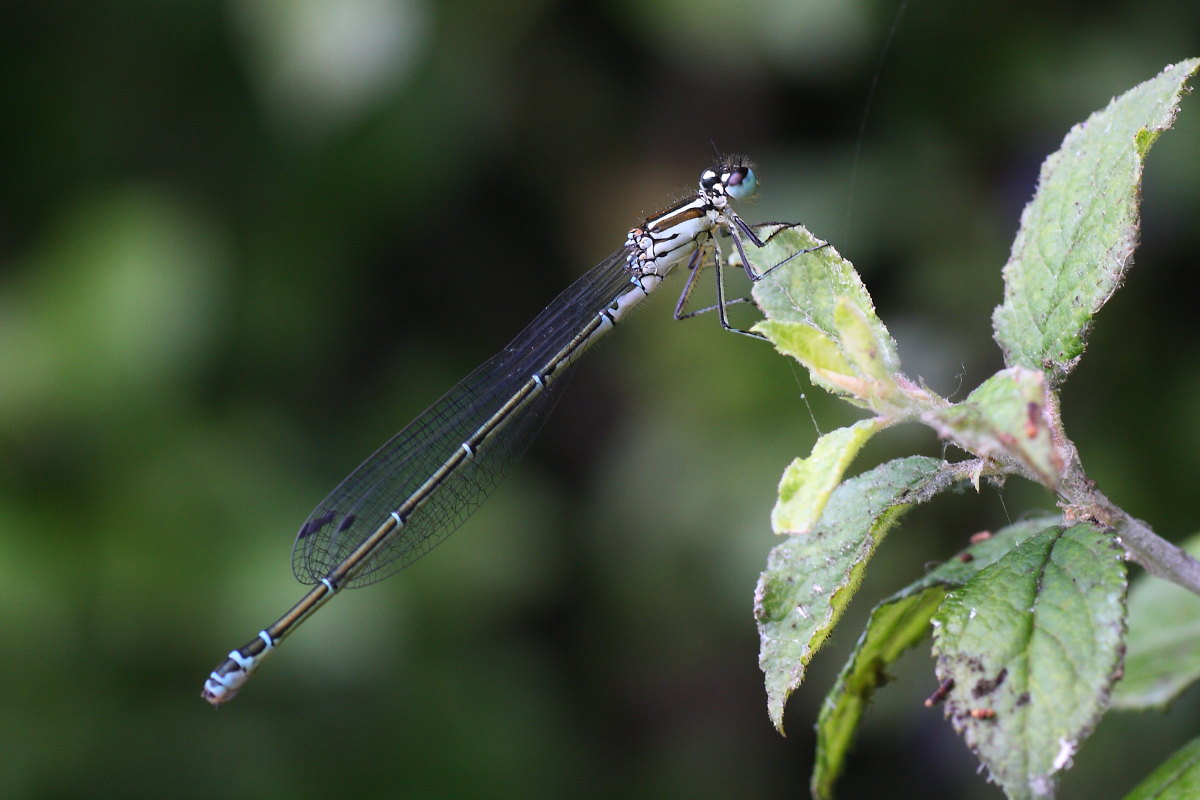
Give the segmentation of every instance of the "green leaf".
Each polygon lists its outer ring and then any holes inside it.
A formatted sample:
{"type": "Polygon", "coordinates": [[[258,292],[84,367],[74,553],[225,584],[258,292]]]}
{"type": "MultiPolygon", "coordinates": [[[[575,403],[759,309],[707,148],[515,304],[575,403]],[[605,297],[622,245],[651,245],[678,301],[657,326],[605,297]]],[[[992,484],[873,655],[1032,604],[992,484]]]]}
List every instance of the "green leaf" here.
{"type": "Polygon", "coordinates": [[[945,596],[951,589],[962,585],[979,571],[997,560],[1016,544],[1060,521],[1059,516],[1046,516],[1008,526],[985,540],[971,545],[961,555],[946,562],[909,586],[881,602],[874,610],[849,659],[823,704],[817,724],[817,747],[811,788],[814,799],[833,797],[833,786],[843,770],[854,735],[875,691],[888,681],[886,668],[928,635],[930,621],[945,596]]]}
{"type": "Polygon", "coordinates": [[[928,635],[930,620],[949,590],[945,585],[935,585],[908,592],[903,592],[886,600],[873,610],[868,625],[860,637],[853,653],[824,702],[816,724],[817,745],[810,789],[813,797],[819,800],[832,797],[834,785],[843,771],[855,733],[875,691],[890,680],[885,668],[928,635]]]}
{"type": "Polygon", "coordinates": [[[228,300],[227,269],[232,261],[224,231],[182,195],[154,185],[135,183],[86,192],[54,213],[39,247],[29,248],[27,262],[4,274],[16,278],[14,289],[25,301],[14,301],[7,284],[0,290],[0,352],[6,355],[0,387],[0,414],[74,419],[94,412],[110,425],[116,416],[143,414],[149,400],[179,389],[221,338],[228,300]]]}
{"type": "Polygon", "coordinates": [[[893,343],[873,320],[857,305],[847,298],[839,298],[835,311],[835,321],[845,354],[852,364],[856,372],[868,381],[868,393],[864,399],[875,401],[868,404],[873,408],[878,407],[878,401],[894,402],[900,399],[895,380],[896,365],[889,362],[887,355],[893,343]]]}
{"type": "MultiPolygon", "coordinates": [[[[1123,709],[1164,708],[1200,677],[1200,597],[1181,587],[1150,575],[1142,575],[1130,589],[1124,676],[1114,689],[1113,707],[1123,709]]],[[[1195,536],[1181,546],[1193,556],[1200,556],[1200,536],[1195,536]]]]}
{"type": "Polygon", "coordinates": [[[761,574],[755,597],[755,613],[760,635],[760,665],[765,675],[769,715],[782,734],[783,709],[789,694],[801,684],[808,662],[823,643],[859,585],[867,561],[907,505],[928,499],[923,491],[933,484],[944,464],[938,460],[915,456],[891,461],[843,483],[832,494],[817,526],[811,533],[790,536],[770,552],[767,569],[761,574]]]}
{"type": "Polygon", "coordinates": [[[844,384],[853,374],[853,369],[836,341],[813,326],[804,324],[766,320],[756,324],[753,329],[767,336],[780,352],[797,360],[809,369],[815,383],[834,393],[845,393],[844,384]]]}
{"type": "Polygon", "coordinates": [[[1191,741],[1178,750],[1165,762],[1156,769],[1126,796],[1124,800],[1194,800],[1200,796],[1200,737],[1191,741]]]}
{"type": "Polygon", "coordinates": [[[820,517],[830,495],[840,482],[845,470],[867,440],[883,426],[879,418],[863,419],[849,427],[839,429],[820,436],[808,458],[795,460],[788,466],[780,480],[777,502],[772,512],[772,527],[776,534],[801,534],[810,532],[820,517]]]}
{"type": "Polygon", "coordinates": [[[1081,357],[1092,318],[1117,289],[1129,267],[1138,234],[1139,191],[1145,154],[1158,135],[1172,125],[1186,81],[1200,65],[1197,58],[1173,66],[1114,100],[1068,133],[1060,149],[1043,163],[1035,196],[1025,209],[1005,272],[1005,300],[993,316],[995,335],[1009,365],[1046,370],[1053,386],[1059,385],[1081,357]]]}
{"type": "Polygon", "coordinates": [[[1120,551],[1110,535],[1084,523],[1064,530],[1055,527],[1031,537],[949,595],[934,619],[938,680],[952,680],[945,713],[1011,799],[1052,796],[1057,773],[1068,767],[1080,744],[1098,720],[1120,668],[1126,579],[1120,551]]]}
{"type": "Polygon", "coordinates": [[[794,357],[809,369],[813,382],[835,393],[859,398],[886,393],[900,367],[894,341],[875,313],[871,299],[851,263],[842,258],[831,245],[797,257],[800,251],[822,244],[800,225],[763,228],[760,235],[770,235],[761,258],[764,264],[785,263],[753,287],[754,299],[767,318],[753,328],[767,336],[783,354],[794,357]]]}
{"type": "Polygon", "coordinates": [[[1043,373],[1019,367],[1012,367],[993,375],[975,390],[961,403],[925,412],[921,418],[941,435],[978,456],[1003,460],[1008,457],[1017,459],[1030,469],[1045,486],[1052,488],[1057,485],[1064,462],[1056,448],[1045,414],[1049,399],[1043,373]]]}

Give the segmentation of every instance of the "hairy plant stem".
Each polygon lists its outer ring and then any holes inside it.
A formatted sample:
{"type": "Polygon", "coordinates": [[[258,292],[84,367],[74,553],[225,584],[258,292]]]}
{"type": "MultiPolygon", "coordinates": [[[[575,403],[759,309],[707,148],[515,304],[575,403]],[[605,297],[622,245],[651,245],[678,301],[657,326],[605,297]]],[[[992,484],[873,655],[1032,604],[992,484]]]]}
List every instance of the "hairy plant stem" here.
{"type": "Polygon", "coordinates": [[[1059,487],[1060,507],[1068,519],[1088,519],[1116,532],[1120,544],[1126,552],[1126,559],[1136,562],[1151,574],[1172,582],[1200,596],[1200,562],[1179,547],[1157,535],[1146,523],[1130,515],[1106,497],[1086,475],[1076,456],[1059,487]]]}
{"type": "MultiPolygon", "coordinates": [[[[1200,562],[1185,551],[1154,533],[1149,525],[1124,511],[1099,490],[1083,469],[1077,449],[1066,435],[1062,425],[1057,395],[1049,391],[1043,418],[1051,431],[1061,470],[1058,486],[1047,486],[1055,492],[1066,522],[1088,521],[1114,532],[1127,560],[1137,563],[1148,572],[1200,595],[1200,562]]],[[[1002,478],[1007,475],[1017,475],[1033,482],[1045,485],[1045,477],[1037,474],[1017,457],[976,458],[954,464],[923,490],[931,498],[952,483],[968,480],[978,488],[981,478],[1002,478]]]]}
{"type": "Polygon", "coordinates": [[[1086,475],[1077,450],[1063,430],[1056,396],[1051,392],[1052,402],[1047,412],[1057,449],[1063,458],[1064,468],[1057,492],[1060,500],[1059,505],[1067,520],[1087,519],[1116,532],[1119,544],[1124,548],[1126,559],[1136,562],[1151,574],[1174,583],[1200,596],[1200,562],[1179,547],[1157,535],[1146,523],[1130,515],[1106,497],[1086,475]]]}

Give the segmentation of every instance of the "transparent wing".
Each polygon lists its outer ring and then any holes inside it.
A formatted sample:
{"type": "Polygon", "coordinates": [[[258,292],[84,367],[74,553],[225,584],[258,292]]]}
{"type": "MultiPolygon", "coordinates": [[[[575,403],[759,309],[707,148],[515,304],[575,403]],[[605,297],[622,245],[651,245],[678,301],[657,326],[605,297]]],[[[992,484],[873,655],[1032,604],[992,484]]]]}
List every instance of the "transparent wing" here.
{"type": "MultiPolygon", "coordinates": [[[[348,476],[314,511],[301,527],[293,547],[293,572],[302,583],[316,583],[328,575],[460,449],[464,443],[575,337],[582,327],[632,287],[625,266],[630,247],[617,251],[573,283],[497,355],[485,362],[405,427],[348,476]]],[[[548,383],[543,390],[531,396],[504,427],[481,444],[406,520],[400,532],[370,557],[344,586],[361,586],[380,580],[406,567],[440,543],[477,509],[536,435],[568,382],[564,373],[548,383]]]]}

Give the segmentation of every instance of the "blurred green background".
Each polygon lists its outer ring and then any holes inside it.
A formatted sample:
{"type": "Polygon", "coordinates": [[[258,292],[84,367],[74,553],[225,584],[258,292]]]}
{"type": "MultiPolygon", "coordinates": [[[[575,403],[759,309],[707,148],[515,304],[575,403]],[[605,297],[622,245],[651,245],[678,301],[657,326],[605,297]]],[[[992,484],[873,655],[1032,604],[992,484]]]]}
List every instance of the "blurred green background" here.
{"type": "MultiPolygon", "coordinates": [[[[659,297],[588,357],[543,435],[492,500],[443,546],[399,578],[339,598],[297,633],[233,704],[215,713],[197,696],[208,670],[301,596],[289,568],[290,539],[311,508],[359,461],[514,333],[575,277],[620,244],[631,223],[692,189],[716,148],[747,152],[758,162],[762,198],[740,209],[749,220],[801,220],[859,266],[911,374],[958,398],[1001,365],[989,329],[1007,249],[1043,158],[1074,123],[1169,63],[1200,54],[1200,21],[1191,2],[908,4],[877,2],[299,0],[8,2],[0,26],[0,786],[4,798],[411,797],[735,797],[806,796],[816,710],[871,604],[958,549],[969,535],[1051,502],[1016,482],[917,509],[884,545],[853,608],[790,706],[788,739],[774,734],[766,715],[751,608],[754,582],[774,541],[767,522],[779,474],[817,435],[855,418],[764,345],[720,332],[714,320],[670,321],[671,299],[659,297]]],[[[1193,474],[1200,468],[1200,363],[1191,280],[1200,248],[1200,110],[1194,98],[1151,154],[1146,175],[1143,241],[1129,283],[1101,315],[1088,355],[1065,391],[1065,418],[1092,475],[1111,497],[1173,539],[1195,530],[1193,474]]],[[[935,685],[926,651],[907,657],[865,721],[843,797],[999,797],[937,712],[920,707],[935,685]]],[[[1169,714],[1106,718],[1066,779],[1063,797],[1116,797],[1200,727],[1194,692],[1169,714]]],[[[933,434],[916,429],[888,432],[856,467],[906,452],[941,453],[933,434]]]]}

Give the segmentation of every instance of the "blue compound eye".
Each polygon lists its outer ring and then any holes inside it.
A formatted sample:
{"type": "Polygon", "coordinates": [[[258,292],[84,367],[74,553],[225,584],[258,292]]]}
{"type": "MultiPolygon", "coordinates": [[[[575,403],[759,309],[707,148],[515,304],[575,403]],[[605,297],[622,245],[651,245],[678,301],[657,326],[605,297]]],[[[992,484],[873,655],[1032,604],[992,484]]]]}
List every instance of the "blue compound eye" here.
{"type": "Polygon", "coordinates": [[[734,199],[742,199],[753,194],[757,187],[757,180],[754,172],[750,167],[743,166],[732,169],[725,180],[725,194],[734,199]]]}

